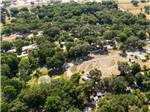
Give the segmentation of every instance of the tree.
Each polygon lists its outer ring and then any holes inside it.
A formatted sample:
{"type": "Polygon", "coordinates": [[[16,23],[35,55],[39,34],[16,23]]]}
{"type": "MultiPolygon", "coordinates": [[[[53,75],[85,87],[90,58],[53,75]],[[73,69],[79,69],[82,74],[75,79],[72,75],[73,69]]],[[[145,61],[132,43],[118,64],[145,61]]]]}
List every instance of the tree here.
{"type": "Polygon", "coordinates": [[[85,44],[81,44],[74,46],[76,47],[71,47],[68,52],[68,57],[72,59],[75,59],[79,57],[83,57],[87,56],[87,55],[89,52],[89,48],[90,48],[88,44],[86,42],[85,44]]]}
{"type": "Polygon", "coordinates": [[[31,69],[33,69],[39,66],[39,55],[38,50],[34,49],[36,50],[34,50],[28,54],[29,64],[30,62],[31,69]]]}
{"type": "Polygon", "coordinates": [[[119,70],[121,75],[125,76],[130,74],[132,72],[131,69],[131,68],[127,62],[118,62],[118,70],[119,70]]]}
{"type": "Polygon", "coordinates": [[[9,85],[7,86],[6,86],[2,89],[4,93],[4,95],[7,99],[8,100],[10,101],[16,98],[17,92],[17,91],[13,86],[9,85]]]}
{"type": "Polygon", "coordinates": [[[19,72],[20,78],[24,80],[28,80],[29,78],[29,76],[31,72],[31,68],[29,67],[31,67],[28,57],[25,57],[21,58],[21,59],[19,63],[19,72]]]}
{"type": "Polygon", "coordinates": [[[9,16],[8,11],[6,8],[2,7],[1,10],[2,14],[1,12],[1,21],[4,25],[6,22],[6,17],[9,16]]]}
{"type": "Polygon", "coordinates": [[[126,112],[126,111],[130,112],[130,111],[135,109],[133,109],[134,107],[138,108],[138,110],[144,107],[142,104],[143,103],[140,99],[139,100],[137,96],[129,94],[125,94],[115,95],[108,94],[110,95],[106,95],[102,100],[99,100],[97,106],[98,104],[98,107],[96,111],[97,112],[126,112]]]}
{"type": "Polygon", "coordinates": [[[144,76],[140,73],[136,73],[135,75],[135,79],[138,85],[142,85],[142,80],[143,82],[144,76]]]}
{"type": "Polygon", "coordinates": [[[19,10],[22,12],[28,12],[30,10],[26,7],[23,7],[19,10]]]}
{"type": "Polygon", "coordinates": [[[137,6],[139,2],[137,1],[139,0],[132,0],[131,3],[135,6],[137,6]]]}
{"type": "Polygon", "coordinates": [[[140,18],[146,18],[146,15],[143,13],[139,13],[138,16],[140,18]]]}
{"type": "Polygon", "coordinates": [[[53,37],[57,36],[59,34],[60,30],[58,27],[53,27],[46,29],[44,32],[44,34],[49,35],[47,36],[53,37]]]}
{"type": "Polygon", "coordinates": [[[133,63],[131,66],[132,71],[132,75],[133,73],[134,75],[142,70],[141,69],[141,68],[139,64],[137,63],[133,63]]]}
{"type": "Polygon", "coordinates": [[[100,70],[94,69],[95,70],[91,70],[87,75],[88,75],[88,79],[89,77],[92,82],[94,87],[97,88],[101,87],[101,78],[102,74],[100,70]]]}
{"type": "Polygon", "coordinates": [[[22,88],[25,87],[25,83],[24,82],[19,80],[20,79],[13,77],[15,78],[4,80],[3,78],[2,86],[5,86],[3,87],[8,86],[13,86],[16,90],[17,94],[19,94],[22,88]]]}
{"type": "Polygon", "coordinates": [[[4,101],[1,101],[1,111],[4,112],[8,112],[8,103],[4,101]]]}
{"type": "Polygon", "coordinates": [[[125,79],[124,77],[120,76],[118,77],[114,77],[110,78],[108,84],[108,88],[111,92],[116,93],[122,93],[126,92],[126,89],[128,85],[128,83],[125,79]]]}
{"type": "Polygon", "coordinates": [[[18,8],[11,8],[10,11],[12,17],[16,17],[19,12],[18,8]]]}
{"type": "MultiPolygon", "coordinates": [[[[17,74],[18,68],[18,59],[16,55],[17,54],[9,53],[3,53],[1,56],[1,63],[5,69],[3,70],[3,74],[4,72],[7,73],[5,72],[9,73],[11,74],[8,74],[8,77],[12,77],[15,76],[16,72],[17,74]],[[3,65],[4,64],[6,65],[3,65]]],[[[3,75],[5,75],[4,73],[3,75]]]]}
{"type": "Polygon", "coordinates": [[[48,96],[46,100],[45,107],[46,111],[50,111],[55,112],[61,111],[61,105],[60,107],[61,103],[60,105],[61,98],[58,96],[49,96],[49,98],[48,96]]]}
{"type": "Polygon", "coordinates": [[[10,74],[10,69],[8,65],[6,64],[2,64],[1,67],[1,75],[5,76],[9,76],[10,74]]]}
{"type": "Polygon", "coordinates": [[[100,107],[102,108],[98,108],[96,112],[110,112],[111,110],[111,109],[110,105],[104,105],[102,106],[100,107]]]}
{"type": "Polygon", "coordinates": [[[127,35],[126,34],[122,32],[122,33],[119,34],[120,40],[121,42],[125,42],[127,39],[127,35]]]}
{"type": "Polygon", "coordinates": [[[53,57],[54,53],[55,55],[55,50],[53,44],[50,42],[46,40],[43,41],[42,39],[41,43],[39,40],[38,42],[40,42],[38,47],[39,47],[39,49],[37,53],[37,56],[39,60],[39,65],[44,65],[46,62],[46,58],[49,57],[53,57]]]}
{"type": "Polygon", "coordinates": [[[64,64],[65,60],[64,53],[61,51],[56,52],[52,57],[47,57],[46,62],[46,63],[48,67],[53,69],[54,70],[61,70],[61,69],[64,64]]]}
{"type": "Polygon", "coordinates": [[[11,49],[12,45],[12,43],[5,41],[3,41],[1,46],[2,52],[4,49],[4,52],[6,52],[11,49]]]}
{"type": "Polygon", "coordinates": [[[77,108],[71,108],[66,111],[67,112],[83,112],[81,111],[77,108]]]}
{"type": "Polygon", "coordinates": [[[21,54],[22,50],[22,47],[26,45],[29,45],[29,41],[26,41],[26,39],[19,39],[21,38],[17,39],[14,41],[14,44],[16,48],[18,53],[21,54]]]}
{"type": "Polygon", "coordinates": [[[146,39],[146,32],[144,31],[139,31],[137,34],[140,39],[142,40],[146,39]]]}
{"type": "Polygon", "coordinates": [[[112,39],[116,36],[116,33],[113,31],[105,31],[107,32],[103,32],[105,33],[103,34],[105,39],[111,40],[112,39]]]}
{"type": "Polygon", "coordinates": [[[127,39],[126,44],[126,46],[127,48],[133,50],[131,49],[136,49],[137,48],[139,43],[137,42],[139,41],[137,37],[133,36],[131,36],[127,39]]]}
{"type": "Polygon", "coordinates": [[[15,100],[9,104],[9,111],[14,112],[24,112],[28,111],[28,106],[24,103],[20,101],[16,100],[15,100]]]}

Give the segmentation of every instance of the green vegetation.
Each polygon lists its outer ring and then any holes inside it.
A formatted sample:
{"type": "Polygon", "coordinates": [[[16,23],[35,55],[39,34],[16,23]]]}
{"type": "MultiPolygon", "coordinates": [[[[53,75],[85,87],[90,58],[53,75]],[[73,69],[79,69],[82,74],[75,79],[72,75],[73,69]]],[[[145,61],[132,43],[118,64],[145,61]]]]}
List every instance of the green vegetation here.
{"type": "Polygon", "coordinates": [[[150,14],[150,6],[145,6],[144,9],[145,7],[145,12],[146,14],[150,14]]]}
{"type": "MultiPolygon", "coordinates": [[[[32,7],[31,9],[25,8],[18,9],[14,8],[10,10],[10,14],[6,9],[2,9],[2,22],[3,24],[2,35],[10,35],[15,33],[23,37],[18,37],[12,42],[2,42],[1,64],[2,96],[1,106],[2,112],[27,112],[31,111],[33,112],[37,111],[54,112],[81,112],[86,107],[90,107],[95,108],[96,112],[148,112],[148,105],[150,105],[150,97],[149,93],[150,89],[150,70],[145,68],[143,71],[138,63],[126,63],[118,62],[118,70],[120,71],[120,75],[106,78],[102,78],[102,74],[100,70],[95,69],[87,73],[87,79],[83,84],[79,84],[82,74],[76,73],[70,79],[66,80],[62,78],[67,67],[65,65],[69,62],[82,59],[83,60],[87,58],[87,55],[93,51],[99,50],[104,52],[108,50],[104,46],[109,44],[116,48],[115,42],[120,45],[122,50],[133,50],[142,49],[145,44],[145,39],[147,38],[146,33],[150,33],[149,29],[150,27],[150,22],[141,16],[135,16],[129,13],[119,11],[116,4],[113,2],[103,2],[102,4],[98,3],[76,4],[77,3],[67,4],[58,4],[43,6],[32,7]],[[53,78],[57,74],[61,75],[60,79],[51,80],[51,83],[33,84],[42,75],[47,75],[47,74],[53,78]],[[32,44],[38,45],[34,50],[26,50],[27,56],[18,58],[24,51],[21,47],[32,44]],[[102,91],[103,97],[99,97],[99,101],[97,101],[97,106],[91,103],[99,90],[102,91]],[[7,51],[15,47],[17,51],[14,53],[8,53],[7,51]],[[11,18],[11,22],[9,25],[5,20],[6,16],[11,18]],[[46,72],[42,72],[39,68],[46,68],[46,72]],[[38,36],[37,35],[40,31],[44,31],[42,35],[38,36]],[[29,34],[33,34],[33,38],[28,38],[29,34]]],[[[71,69],[75,72],[75,67],[71,69]]]]}

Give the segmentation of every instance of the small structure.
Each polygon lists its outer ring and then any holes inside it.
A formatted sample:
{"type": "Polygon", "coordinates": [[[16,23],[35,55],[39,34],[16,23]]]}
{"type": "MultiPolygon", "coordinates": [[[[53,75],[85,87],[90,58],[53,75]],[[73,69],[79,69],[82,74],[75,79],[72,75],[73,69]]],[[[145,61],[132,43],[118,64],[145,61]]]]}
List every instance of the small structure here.
{"type": "Polygon", "coordinates": [[[83,81],[89,80],[88,76],[86,75],[82,75],[81,77],[83,81]]]}
{"type": "Polygon", "coordinates": [[[21,53],[23,54],[16,56],[19,58],[21,58],[29,55],[26,53],[27,54],[23,53],[21,53]]]}
{"type": "Polygon", "coordinates": [[[41,76],[38,80],[38,84],[44,84],[52,82],[51,81],[49,76],[47,75],[43,76],[41,76]]]}
{"type": "Polygon", "coordinates": [[[140,52],[136,52],[136,56],[138,57],[143,61],[147,60],[146,59],[145,54],[146,56],[146,53],[140,52]]]}
{"type": "Polygon", "coordinates": [[[32,39],[30,38],[34,37],[34,34],[32,33],[28,35],[27,38],[32,39]]]}
{"type": "Polygon", "coordinates": [[[103,97],[105,93],[99,92],[96,93],[98,97],[103,97]]]}
{"type": "Polygon", "coordinates": [[[83,111],[84,112],[91,112],[91,108],[89,107],[85,107],[83,111]]]}
{"type": "Polygon", "coordinates": [[[35,36],[39,37],[43,35],[43,31],[39,31],[37,35],[35,36]]]}
{"type": "Polygon", "coordinates": [[[11,49],[6,52],[10,53],[15,53],[16,51],[15,47],[14,49],[11,49]]]}
{"type": "Polygon", "coordinates": [[[22,51],[29,51],[34,49],[37,48],[37,45],[33,44],[31,45],[30,45],[22,47],[22,51]]]}
{"type": "Polygon", "coordinates": [[[146,53],[144,52],[137,51],[137,52],[132,53],[132,55],[137,57],[138,58],[143,61],[146,61],[146,56],[145,58],[146,53]]]}
{"type": "Polygon", "coordinates": [[[113,50],[113,46],[109,45],[105,45],[104,47],[108,49],[106,50],[113,50]]]}

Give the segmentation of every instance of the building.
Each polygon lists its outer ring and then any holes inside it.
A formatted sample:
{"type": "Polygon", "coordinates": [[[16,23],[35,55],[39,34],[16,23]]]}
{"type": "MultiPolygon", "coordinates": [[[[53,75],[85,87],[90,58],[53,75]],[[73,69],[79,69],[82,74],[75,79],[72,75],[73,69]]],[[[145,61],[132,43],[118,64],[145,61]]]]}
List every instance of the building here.
{"type": "Polygon", "coordinates": [[[36,46],[38,45],[33,44],[31,45],[30,45],[22,47],[22,51],[25,52],[30,51],[38,47],[36,46]]]}
{"type": "Polygon", "coordinates": [[[14,49],[11,49],[6,52],[10,53],[15,53],[16,51],[15,47],[14,49]]]}

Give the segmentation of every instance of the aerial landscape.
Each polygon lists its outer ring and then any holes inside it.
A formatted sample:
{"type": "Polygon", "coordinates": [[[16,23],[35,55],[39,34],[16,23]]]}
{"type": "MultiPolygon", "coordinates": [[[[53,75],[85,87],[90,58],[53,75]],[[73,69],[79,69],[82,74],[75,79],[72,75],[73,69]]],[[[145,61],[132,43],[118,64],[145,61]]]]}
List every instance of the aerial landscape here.
{"type": "Polygon", "coordinates": [[[1,28],[1,112],[150,112],[150,0],[2,0],[1,6],[1,20],[0,24],[1,28]]]}

